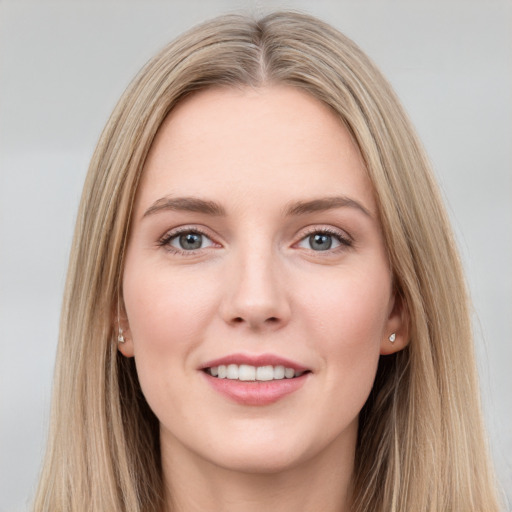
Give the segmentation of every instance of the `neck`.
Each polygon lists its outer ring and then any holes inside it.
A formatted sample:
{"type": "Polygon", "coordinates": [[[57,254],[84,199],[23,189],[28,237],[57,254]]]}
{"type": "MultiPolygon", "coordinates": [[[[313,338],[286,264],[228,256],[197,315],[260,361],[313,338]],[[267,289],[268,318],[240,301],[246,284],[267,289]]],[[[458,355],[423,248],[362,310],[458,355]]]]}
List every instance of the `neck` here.
{"type": "Polygon", "coordinates": [[[260,512],[265,509],[274,512],[289,512],[299,510],[303,512],[346,512],[350,511],[351,493],[351,483],[354,463],[355,435],[348,444],[346,438],[334,441],[313,457],[280,470],[252,472],[245,472],[219,466],[188,450],[175,440],[166,439],[162,444],[162,458],[165,489],[166,512],[196,512],[213,509],[219,512],[260,512]]]}

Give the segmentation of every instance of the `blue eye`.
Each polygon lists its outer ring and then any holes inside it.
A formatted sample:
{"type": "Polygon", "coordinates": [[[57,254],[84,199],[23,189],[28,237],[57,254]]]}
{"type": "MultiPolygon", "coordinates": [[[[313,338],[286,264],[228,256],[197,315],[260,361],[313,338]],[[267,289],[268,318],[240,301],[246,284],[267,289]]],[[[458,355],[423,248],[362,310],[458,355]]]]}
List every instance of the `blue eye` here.
{"type": "Polygon", "coordinates": [[[202,249],[214,245],[214,243],[206,236],[196,231],[187,231],[166,237],[168,239],[162,241],[163,245],[167,245],[175,249],[183,251],[192,251],[202,249]]]}
{"type": "Polygon", "coordinates": [[[314,250],[321,251],[327,250],[332,248],[333,243],[333,239],[332,235],[325,234],[321,233],[317,233],[309,236],[308,239],[309,246],[314,250]]]}
{"type": "Polygon", "coordinates": [[[336,249],[342,245],[347,246],[351,246],[351,241],[343,237],[339,234],[321,231],[317,231],[305,237],[298,243],[298,247],[309,249],[315,251],[326,251],[336,249]]]}

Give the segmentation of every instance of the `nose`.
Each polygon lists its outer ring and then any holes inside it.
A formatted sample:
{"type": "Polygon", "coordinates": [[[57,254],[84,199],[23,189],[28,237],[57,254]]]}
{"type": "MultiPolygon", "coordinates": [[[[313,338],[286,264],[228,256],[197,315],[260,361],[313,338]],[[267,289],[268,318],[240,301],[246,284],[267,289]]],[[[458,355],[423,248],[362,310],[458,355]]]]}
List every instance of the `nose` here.
{"type": "Polygon", "coordinates": [[[236,256],[229,266],[225,286],[226,291],[222,300],[221,313],[224,321],[231,325],[244,325],[254,331],[279,329],[288,323],[291,315],[290,303],[283,274],[280,270],[278,258],[269,250],[265,252],[261,251],[236,256]]]}

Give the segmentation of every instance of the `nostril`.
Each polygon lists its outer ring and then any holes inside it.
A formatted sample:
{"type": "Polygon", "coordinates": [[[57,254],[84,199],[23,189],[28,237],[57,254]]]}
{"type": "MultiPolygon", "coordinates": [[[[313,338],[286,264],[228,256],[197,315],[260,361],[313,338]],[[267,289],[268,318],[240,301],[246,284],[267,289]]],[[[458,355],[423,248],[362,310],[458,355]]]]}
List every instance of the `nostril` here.
{"type": "MultiPolygon", "coordinates": [[[[264,320],[264,323],[268,324],[272,324],[279,323],[279,318],[272,316],[274,317],[269,317],[264,320]]],[[[232,319],[232,323],[235,324],[239,324],[244,323],[247,321],[242,317],[236,317],[232,319]]]]}

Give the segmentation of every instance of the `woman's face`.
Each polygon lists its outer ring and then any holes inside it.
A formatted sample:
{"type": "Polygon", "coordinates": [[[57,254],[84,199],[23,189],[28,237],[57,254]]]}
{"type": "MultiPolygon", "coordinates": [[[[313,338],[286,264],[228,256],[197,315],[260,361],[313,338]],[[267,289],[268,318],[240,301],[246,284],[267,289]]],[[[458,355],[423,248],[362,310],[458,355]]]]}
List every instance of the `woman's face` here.
{"type": "Polygon", "coordinates": [[[241,471],[275,471],[312,460],[329,449],[354,450],[358,415],[371,389],[380,355],[403,348],[401,313],[392,293],[391,275],[370,184],[360,154],[343,125],[325,105],[303,92],[285,85],[256,88],[212,89],[195,94],[174,109],[160,129],[148,156],[136,202],[123,279],[127,342],[119,347],[125,356],[134,356],[142,389],[161,426],[162,453],[180,454],[241,471]],[[394,331],[398,334],[394,345],[387,339],[394,331]]]}

